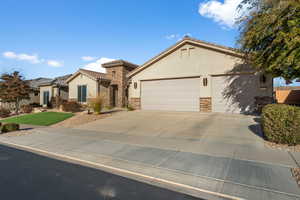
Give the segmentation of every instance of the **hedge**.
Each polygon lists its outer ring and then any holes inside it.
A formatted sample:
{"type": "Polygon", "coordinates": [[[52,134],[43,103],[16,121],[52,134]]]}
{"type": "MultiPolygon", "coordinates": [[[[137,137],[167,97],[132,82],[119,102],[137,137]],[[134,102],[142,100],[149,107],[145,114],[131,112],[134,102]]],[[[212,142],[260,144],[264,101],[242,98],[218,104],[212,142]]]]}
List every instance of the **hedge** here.
{"type": "Polygon", "coordinates": [[[5,133],[13,131],[15,131],[19,130],[20,127],[19,124],[13,123],[6,123],[8,124],[4,124],[1,128],[1,133],[5,133]]]}
{"type": "Polygon", "coordinates": [[[262,126],[266,139],[272,142],[283,144],[293,145],[300,144],[300,107],[293,106],[281,104],[269,104],[263,108],[262,113],[262,126]]]}

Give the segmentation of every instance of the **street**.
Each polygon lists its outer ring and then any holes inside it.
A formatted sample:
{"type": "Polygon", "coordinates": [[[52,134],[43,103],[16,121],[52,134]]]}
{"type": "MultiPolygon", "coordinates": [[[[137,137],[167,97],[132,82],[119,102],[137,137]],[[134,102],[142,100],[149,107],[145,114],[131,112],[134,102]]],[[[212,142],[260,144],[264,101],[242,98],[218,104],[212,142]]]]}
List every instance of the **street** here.
{"type": "Polygon", "coordinates": [[[13,199],[48,200],[57,200],[61,199],[65,200],[69,199],[74,200],[78,199],[91,200],[95,199],[100,200],[115,199],[142,200],[164,200],[168,199],[177,200],[193,200],[197,198],[178,193],[132,180],[91,168],[73,164],[38,155],[31,153],[0,145],[0,199],[15,200],[13,199]]]}

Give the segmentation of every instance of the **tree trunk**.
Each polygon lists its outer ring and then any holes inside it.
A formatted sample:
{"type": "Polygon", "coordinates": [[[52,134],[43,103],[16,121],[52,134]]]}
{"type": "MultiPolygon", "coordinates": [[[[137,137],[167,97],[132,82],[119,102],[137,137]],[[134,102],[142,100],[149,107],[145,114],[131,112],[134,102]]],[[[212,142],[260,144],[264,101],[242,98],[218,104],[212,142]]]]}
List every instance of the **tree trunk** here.
{"type": "Polygon", "coordinates": [[[15,103],[16,111],[17,116],[19,113],[19,100],[18,97],[15,103]]]}

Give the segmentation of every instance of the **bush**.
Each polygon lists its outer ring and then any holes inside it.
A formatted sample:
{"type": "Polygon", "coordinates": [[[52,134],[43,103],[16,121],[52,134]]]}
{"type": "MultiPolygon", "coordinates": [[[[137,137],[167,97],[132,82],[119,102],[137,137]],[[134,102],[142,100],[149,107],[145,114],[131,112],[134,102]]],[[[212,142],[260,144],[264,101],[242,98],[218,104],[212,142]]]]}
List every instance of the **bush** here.
{"type": "Polygon", "coordinates": [[[101,95],[100,95],[95,98],[91,100],[90,105],[90,106],[96,114],[100,114],[102,109],[103,109],[105,101],[105,97],[101,95]]]}
{"type": "Polygon", "coordinates": [[[11,112],[10,110],[3,107],[0,107],[0,117],[2,118],[9,117],[11,112]]]}
{"type": "Polygon", "coordinates": [[[53,108],[58,108],[56,109],[60,108],[61,105],[67,102],[67,101],[63,99],[59,96],[58,95],[56,96],[51,98],[51,104],[53,108]]]}
{"type": "Polygon", "coordinates": [[[70,102],[66,102],[62,104],[62,110],[66,112],[79,112],[81,109],[81,105],[78,103],[74,101],[68,101],[70,102]]]}
{"type": "Polygon", "coordinates": [[[30,103],[29,105],[33,107],[33,108],[42,107],[39,103],[30,103]]]}
{"type": "Polygon", "coordinates": [[[298,107],[281,104],[269,104],[263,108],[262,115],[262,125],[265,136],[269,141],[277,143],[293,145],[300,144],[300,108],[298,107]]]}
{"type": "Polygon", "coordinates": [[[1,128],[1,132],[4,133],[10,132],[12,131],[16,131],[20,129],[19,124],[13,123],[6,123],[8,124],[4,124],[1,128]]]}
{"type": "Polygon", "coordinates": [[[33,111],[33,107],[30,105],[22,105],[21,108],[21,112],[26,113],[31,113],[33,111]]]}

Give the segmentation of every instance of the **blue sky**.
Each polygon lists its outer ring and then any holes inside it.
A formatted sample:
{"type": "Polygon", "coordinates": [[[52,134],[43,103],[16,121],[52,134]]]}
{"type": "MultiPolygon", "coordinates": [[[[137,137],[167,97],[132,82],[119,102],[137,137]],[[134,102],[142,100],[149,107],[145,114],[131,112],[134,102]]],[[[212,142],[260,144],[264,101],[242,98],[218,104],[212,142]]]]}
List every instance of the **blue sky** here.
{"type": "Polygon", "coordinates": [[[0,46],[0,73],[18,69],[26,78],[47,77],[53,77],[75,72],[79,67],[91,69],[101,68],[101,63],[113,59],[123,59],[137,64],[141,64],[176,42],[186,34],[199,39],[227,46],[234,47],[238,33],[233,24],[236,14],[235,7],[241,0],[217,0],[213,1],[193,0],[150,0],[105,1],[101,0],[53,0],[49,1],[31,0],[24,1],[16,0],[2,0],[0,8],[0,25],[1,29],[0,46]]]}

